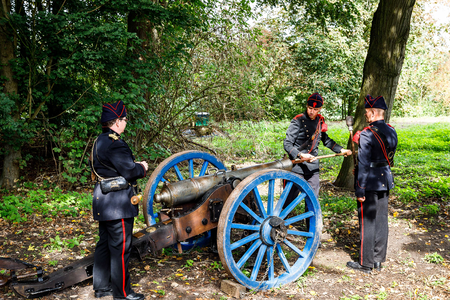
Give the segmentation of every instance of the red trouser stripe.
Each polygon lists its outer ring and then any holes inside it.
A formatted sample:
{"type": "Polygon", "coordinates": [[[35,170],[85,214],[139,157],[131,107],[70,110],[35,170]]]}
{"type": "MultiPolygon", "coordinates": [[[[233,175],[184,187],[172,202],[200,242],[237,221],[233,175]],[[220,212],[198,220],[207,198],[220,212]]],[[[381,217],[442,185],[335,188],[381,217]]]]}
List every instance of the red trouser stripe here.
{"type": "Polygon", "coordinates": [[[123,281],[123,291],[124,297],[128,297],[127,296],[125,288],[125,280],[126,282],[125,275],[125,264],[124,257],[126,245],[126,233],[124,221],[122,218],[121,222],[122,221],[123,239],[123,243],[122,260],[122,267],[123,275],[122,273],[123,281]]]}
{"type": "Polygon", "coordinates": [[[360,261],[360,265],[363,265],[363,253],[364,235],[364,227],[363,210],[363,204],[364,203],[360,202],[361,206],[361,238],[360,261]]]}

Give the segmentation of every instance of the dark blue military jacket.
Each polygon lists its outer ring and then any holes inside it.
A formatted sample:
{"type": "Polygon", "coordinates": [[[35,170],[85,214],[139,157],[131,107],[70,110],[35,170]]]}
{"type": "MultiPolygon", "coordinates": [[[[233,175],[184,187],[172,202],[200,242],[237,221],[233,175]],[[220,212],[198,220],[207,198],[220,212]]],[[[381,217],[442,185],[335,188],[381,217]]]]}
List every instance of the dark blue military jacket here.
{"type": "Polygon", "coordinates": [[[394,128],[384,122],[384,120],[380,120],[371,123],[360,133],[358,153],[358,164],[355,179],[355,193],[356,197],[365,197],[365,191],[386,191],[394,188],[394,182],[390,166],[388,162],[389,157],[393,159],[397,145],[397,134],[394,128]],[[387,150],[387,145],[384,144],[381,134],[384,135],[387,142],[391,150],[387,150]]]}
{"type": "Polygon", "coordinates": [[[118,134],[109,128],[104,128],[103,133],[99,135],[93,150],[93,166],[98,175],[104,178],[108,178],[122,176],[131,184],[127,189],[102,194],[99,183],[95,184],[93,199],[93,215],[95,220],[103,221],[134,217],[138,215],[138,205],[133,205],[130,200],[133,195],[133,186],[136,187],[136,179],[145,177],[146,173],[144,166],[138,163],[135,163],[133,154],[127,143],[122,140],[118,134]],[[117,172],[110,169],[108,167],[117,170],[117,172]]]}
{"type": "MultiPolygon", "coordinates": [[[[300,152],[303,153],[308,153],[314,156],[318,156],[318,147],[320,139],[326,147],[337,153],[339,153],[343,147],[334,142],[327,134],[324,119],[320,114],[313,120],[311,120],[306,113],[300,114],[293,118],[286,132],[286,138],[284,141],[284,149],[288,154],[290,159],[297,159],[300,152]],[[305,148],[300,151],[297,149],[306,142],[308,142],[305,148]],[[310,138],[314,135],[314,139],[310,138]]],[[[299,174],[311,174],[319,172],[319,161],[317,160],[311,163],[306,162],[294,165],[292,171],[299,174]]]]}

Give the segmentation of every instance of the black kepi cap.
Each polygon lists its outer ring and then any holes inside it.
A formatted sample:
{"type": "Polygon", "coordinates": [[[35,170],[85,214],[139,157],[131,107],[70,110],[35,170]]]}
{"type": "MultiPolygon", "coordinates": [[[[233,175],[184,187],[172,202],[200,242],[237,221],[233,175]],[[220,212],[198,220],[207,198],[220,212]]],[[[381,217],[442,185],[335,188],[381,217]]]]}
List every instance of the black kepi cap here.
{"type": "Polygon", "coordinates": [[[104,123],[114,119],[126,117],[127,113],[125,106],[123,102],[123,101],[120,100],[115,103],[108,103],[104,104],[102,108],[101,123],[104,123]]]}
{"type": "Polygon", "coordinates": [[[365,98],[365,108],[376,108],[386,110],[388,109],[383,96],[379,96],[375,98],[373,98],[369,93],[365,98]]]}
{"type": "Polygon", "coordinates": [[[322,96],[318,93],[312,93],[314,94],[310,95],[307,101],[308,106],[315,107],[313,108],[318,108],[322,107],[323,103],[323,99],[322,96]]]}

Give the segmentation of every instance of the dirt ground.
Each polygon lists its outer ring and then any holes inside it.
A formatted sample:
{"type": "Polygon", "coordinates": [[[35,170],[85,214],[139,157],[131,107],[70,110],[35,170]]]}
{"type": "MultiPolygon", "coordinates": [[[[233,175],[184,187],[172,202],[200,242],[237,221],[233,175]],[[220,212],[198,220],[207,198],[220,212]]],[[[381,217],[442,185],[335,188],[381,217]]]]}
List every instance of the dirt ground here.
{"type": "MultiPolygon", "coordinates": [[[[441,203],[439,214],[431,216],[423,215],[417,207],[404,205],[391,198],[390,213],[388,258],[381,271],[369,275],[348,269],[344,264],[357,256],[358,226],[356,216],[343,216],[335,215],[324,219],[324,233],[322,239],[322,245],[308,270],[299,280],[269,291],[254,293],[247,290],[244,299],[450,299],[450,227],[449,216],[450,208],[448,203],[441,203]],[[436,252],[444,258],[444,263],[437,264],[425,262],[425,256],[436,252]]],[[[196,300],[214,299],[221,300],[231,298],[220,290],[222,280],[231,279],[221,266],[219,257],[206,248],[198,249],[181,255],[166,251],[158,257],[147,256],[143,261],[133,260],[130,265],[132,283],[135,291],[147,295],[146,299],[154,298],[196,300]]],[[[87,216],[77,218],[58,219],[42,225],[38,216],[23,225],[11,225],[0,219],[1,257],[13,257],[45,267],[46,272],[50,273],[95,250],[96,225],[91,216],[87,216]],[[72,236],[75,232],[83,233],[85,237],[80,245],[71,249],[50,251],[43,246],[58,233],[62,238],[72,236]],[[58,260],[57,266],[50,266],[51,262],[58,260]]],[[[40,299],[94,299],[91,279],[86,281],[40,299]]],[[[1,289],[0,299],[19,299],[7,285],[1,289]]],[[[333,189],[338,192],[331,184],[324,184],[324,189],[333,189]]],[[[104,297],[105,300],[111,300],[113,297],[104,297]]]]}

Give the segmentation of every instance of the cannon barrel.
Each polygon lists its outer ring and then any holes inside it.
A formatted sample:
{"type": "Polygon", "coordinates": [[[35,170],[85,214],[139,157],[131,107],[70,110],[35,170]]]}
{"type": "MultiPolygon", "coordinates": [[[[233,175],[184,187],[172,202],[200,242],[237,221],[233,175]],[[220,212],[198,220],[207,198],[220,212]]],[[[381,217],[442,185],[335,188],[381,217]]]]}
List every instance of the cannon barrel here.
{"type": "Polygon", "coordinates": [[[158,203],[163,203],[166,207],[171,207],[185,203],[188,203],[203,196],[206,192],[216,185],[229,179],[234,178],[241,180],[258,171],[265,169],[271,169],[292,170],[293,164],[290,159],[284,159],[282,160],[277,160],[272,162],[256,165],[235,170],[223,171],[219,171],[214,174],[200,177],[193,178],[173,183],[166,182],[160,193],[154,195],[154,201],[158,203]]]}

